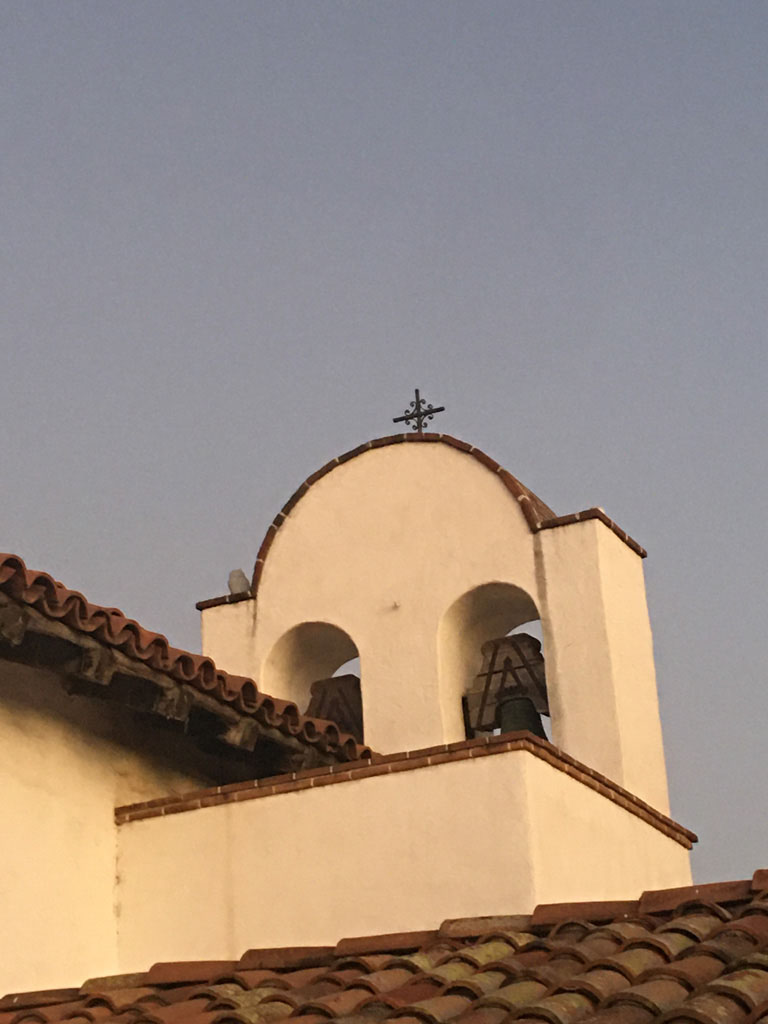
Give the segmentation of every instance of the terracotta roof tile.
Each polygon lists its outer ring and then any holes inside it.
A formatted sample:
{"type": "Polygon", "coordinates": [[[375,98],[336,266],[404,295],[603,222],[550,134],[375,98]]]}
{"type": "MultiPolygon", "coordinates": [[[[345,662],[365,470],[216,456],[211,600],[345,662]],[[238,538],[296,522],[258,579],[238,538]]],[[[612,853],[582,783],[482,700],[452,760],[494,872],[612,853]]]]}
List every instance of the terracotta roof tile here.
{"type": "Polygon", "coordinates": [[[25,1009],[50,1006],[54,1006],[77,999],[81,990],[77,988],[63,988],[22,993],[14,993],[3,996],[0,1000],[0,1011],[25,1009]]]}
{"type": "Polygon", "coordinates": [[[266,949],[255,949],[247,951],[241,958],[237,965],[238,970],[265,970],[270,972],[288,969],[293,970],[326,967],[330,966],[334,960],[334,946],[313,946],[311,947],[277,947],[266,949]]]}
{"type": "Polygon", "coordinates": [[[640,976],[639,980],[662,978],[678,980],[692,989],[696,988],[717,977],[721,974],[724,968],[723,961],[713,956],[704,954],[685,956],[662,967],[652,968],[640,976]]]}
{"type": "Polygon", "coordinates": [[[502,931],[506,933],[524,932],[530,924],[530,915],[504,916],[499,915],[471,918],[449,919],[443,922],[439,930],[439,935],[444,937],[458,939],[477,938],[493,931],[502,931]]]}
{"type": "Polygon", "coordinates": [[[596,1004],[605,1001],[611,995],[626,987],[626,978],[618,971],[605,967],[597,967],[586,972],[566,983],[561,987],[582,993],[591,997],[596,1004]]]}
{"type": "Polygon", "coordinates": [[[479,1006],[488,1006],[499,1007],[511,1012],[528,1006],[544,995],[548,987],[547,982],[530,978],[524,978],[503,986],[495,992],[482,997],[479,1001],[479,1006]]]}
{"type": "Polygon", "coordinates": [[[745,882],[715,887],[692,887],[643,895],[645,914],[630,919],[625,904],[573,904],[555,911],[551,905],[538,908],[530,918],[500,916],[447,922],[438,930],[343,939],[334,947],[250,950],[238,961],[158,963],[146,973],[87,981],[81,988],[15,994],[0,1000],[0,1024],[51,1023],[68,1020],[86,1024],[274,1024],[296,1017],[303,1024],[374,1024],[389,1020],[404,1024],[507,1024],[511,1020],[556,1024],[658,1024],[681,1021],[699,1024],[760,1024],[768,1019],[768,918],[765,898],[745,882]]]}
{"type": "MultiPolygon", "coordinates": [[[[0,594],[9,599],[22,611],[29,608],[46,620],[65,626],[74,634],[95,642],[107,652],[121,655],[166,678],[171,682],[188,686],[209,697],[241,718],[250,719],[273,732],[273,738],[283,736],[341,761],[363,759],[371,756],[370,750],[348,733],[341,732],[336,724],[327,720],[301,714],[295,704],[260,693],[253,679],[227,673],[219,669],[210,658],[172,647],[163,635],[147,630],[116,609],[91,604],[81,593],[69,589],[46,573],[28,569],[20,557],[10,553],[0,553],[0,594]]],[[[22,637],[28,624],[22,618],[8,631],[5,638],[14,644],[22,637]]]]}
{"type": "Polygon", "coordinates": [[[238,961],[193,961],[191,962],[163,962],[153,965],[147,974],[146,980],[148,985],[167,985],[188,984],[192,982],[209,982],[220,973],[234,968],[238,961]]]}
{"type": "Polygon", "coordinates": [[[418,969],[415,968],[411,970],[404,966],[385,969],[366,975],[361,974],[351,987],[357,990],[367,992],[372,995],[381,994],[401,988],[406,985],[418,969]]]}
{"type": "Polygon", "coordinates": [[[585,921],[589,922],[612,921],[636,916],[638,912],[638,901],[619,901],[612,902],[569,903],[543,904],[537,907],[531,919],[531,926],[535,927],[552,924],[564,921],[585,921]]]}
{"type": "Polygon", "coordinates": [[[438,935],[438,931],[423,931],[419,932],[407,932],[392,934],[341,939],[336,948],[337,955],[342,956],[361,954],[379,953],[383,951],[398,953],[416,952],[421,948],[431,944],[438,935]]]}
{"type": "Polygon", "coordinates": [[[695,900],[707,900],[723,905],[742,900],[749,896],[751,889],[751,880],[714,883],[696,886],[659,890],[643,893],[639,902],[639,910],[641,914],[675,910],[683,904],[695,900]]]}

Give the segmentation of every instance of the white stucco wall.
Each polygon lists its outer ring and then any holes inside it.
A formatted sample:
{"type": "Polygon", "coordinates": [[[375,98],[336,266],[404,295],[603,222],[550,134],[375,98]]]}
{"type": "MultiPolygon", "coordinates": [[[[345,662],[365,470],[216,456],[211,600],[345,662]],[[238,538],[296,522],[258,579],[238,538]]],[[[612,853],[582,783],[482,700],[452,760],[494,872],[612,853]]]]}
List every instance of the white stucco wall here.
{"type": "Polygon", "coordinates": [[[527,765],[529,791],[532,795],[530,845],[537,902],[570,902],[575,900],[636,899],[642,891],[691,884],[690,855],[686,849],[633,814],[611,804],[616,813],[607,812],[606,805],[611,802],[603,795],[575,782],[571,785],[562,784],[562,773],[540,760],[529,757],[527,765]]]}
{"type": "Polygon", "coordinates": [[[652,650],[641,558],[597,519],[532,533],[517,502],[496,475],[471,456],[436,442],[374,448],[342,464],[315,482],[280,527],[265,561],[257,599],[205,609],[202,620],[203,650],[227,670],[252,676],[263,690],[306,707],[309,684],[299,671],[285,672],[285,659],[270,656],[282,637],[299,623],[329,622],[349,635],[360,653],[365,741],[380,752],[419,748],[464,738],[459,697],[481,665],[480,644],[539,614],[542,621],[554,743],[666,813],[668,798],[652,650]],[[496,586],[499,602],[466,599],[479,588],[491,594],[496,586]]]}
{"type": "Polygon", "coordinates": [[[53,673],[0,661],[0,771],[2,778],[2,841],[0,845],[0,905],[6,935],[0,966],[0,993],[80,984],[86,977],[114,973],[118,969],[115,911],[116,829],[114,823],[114,805],[184,790],[204,780],[204,775],[172,768],[156,749],[153,753],[131,750],[121,738],[121,727],[109,705],[66,696],[53,673]]]}
{"type": "Polygon", "coordinates": [[[258,664],[255,659],[256,601],[249,600],[230,604],[215,606],[204,610],[201,615],[201,650],[204,655],[213,659],[219,667],[233,674],[251,677],[258,681],[259,677],[258,664]]]}
{"type": "Polygon", "coordinates": [[[599,520],[591,520],[537,533],[541,611],[549,695],[553,718],[553,742],[573,756],[611,778],[664,813],[669,811],[667,780],[657,694],[652,640],[641,559],[599,520]]]}
{"type": "Polygon", "coordinates": [[[333,943],[344,936],[436,927],[446,917],[529,912],[538,902],[635,898],[646,888],[691,884],[688,851],[617,804],[524,750],[476,758],[127,823],[119,828],[119,969],[130,972],[156,960],[237,957],[250,947],[333,943]]]}

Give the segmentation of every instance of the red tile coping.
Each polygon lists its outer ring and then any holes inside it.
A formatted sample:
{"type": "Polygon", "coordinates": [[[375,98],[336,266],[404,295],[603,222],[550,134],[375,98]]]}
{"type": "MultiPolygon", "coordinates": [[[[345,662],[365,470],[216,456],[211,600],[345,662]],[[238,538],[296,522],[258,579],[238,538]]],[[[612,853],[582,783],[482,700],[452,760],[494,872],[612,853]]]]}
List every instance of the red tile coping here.
{"type": "Polygon", "coordinates": [[[118,609],[90,604],[81,593],[69,589],[46,573],[28,569],[20,556],[0,552],[0,591],[20,604],[29,606],[46,618],[63,624],[169,677],[179,684],[187,684],[267,727],[322,750],[342,761],[355,761],[370,755],[370,749],[330,721],[301,714],[296,704],[261,693],[252,679],[227,673],[219,669],[210,658],[172,647],[165,636],[145,629],[118,609]]]}
{"type": "Polygon", "coordinates": [[[532,532],[555,528],[593,519],[601,521],[639,556],[645,559],[647,551],[617,525],[601,508],[595,507],[565,516],[558,516],[537,496],[498,463],[479,449],[450,435],[438,433],[409,433],[386,436],[367,442],[333,459],[308,477],[287,501],[268,528],[257,555],[253,572],[251,592],[242,594],[226,595],[197,602],[196,609],[203,610],[222,605],[256,598],[265,560],[277,532],[293,508],[316,482],[342,464],[371,450],[405,442],[442,443],[471,456],[497,476],[518,503],[532,532]]]}
{"type": "Polygon", "coordinates": [[[649,805],[611,780],[582,764],[550,743],[527,732],[515,732],[497,736],[485,737],[388,755],[374,755],[368,760],[301,771],[283,775],[214,787],[122,806],[115,808],[115,818],[118,825],[136,821],[230,803],[417,769],[478,757],[525,750],[616,803],[688,849],[698,840],[696,835],[649,805]]]}

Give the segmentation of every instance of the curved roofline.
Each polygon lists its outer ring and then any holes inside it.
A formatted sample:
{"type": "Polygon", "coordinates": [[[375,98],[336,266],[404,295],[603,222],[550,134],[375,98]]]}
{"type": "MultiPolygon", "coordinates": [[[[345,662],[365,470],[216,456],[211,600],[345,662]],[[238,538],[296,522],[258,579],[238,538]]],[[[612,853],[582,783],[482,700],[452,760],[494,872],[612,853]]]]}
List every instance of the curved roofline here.
{"type": "Polygon", "coordinates": [[[371,450],[405,442],[442,443],[472,457],[497,476],[518,503],[532,533],[597,518],[642,559],[647,556],[646,550],[617,525],[601,508],[594,507],[564,516],[558,516],[536,495],[497,462],[477,447],[447,434],[435,433],[403,433],[378,438],[367,442],[333,459],[310,475],[286,502],[268,528],[258,552],[254,567],[250,591],[243,593],[226,595],[197,602],[196,609],[202,610],[224,604],[256,599],[267,555],[278,531],[292,510],[316,482],[341,465],[371,450]]]}

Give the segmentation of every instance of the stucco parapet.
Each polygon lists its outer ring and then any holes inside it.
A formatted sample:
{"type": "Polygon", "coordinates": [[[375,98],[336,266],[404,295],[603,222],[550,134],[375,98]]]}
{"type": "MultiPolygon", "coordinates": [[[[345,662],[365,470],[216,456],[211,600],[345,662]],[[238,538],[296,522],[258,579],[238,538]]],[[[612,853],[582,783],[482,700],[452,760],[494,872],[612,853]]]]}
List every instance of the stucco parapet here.
{"type": "Polygon", "coordinates": [[[689,850],[697,839],[696,835],[604,776],[585,766],[551,744],[525,731],[485,737],[388,755],[373,755],[370,759],[285,774],[268,778],[230,784],[118,807],[114,817],[119,826],[138,820],[196,810],[202,807],[272,796],[410,771],[432,768],[461,761],[516,752],[526,752],[605,797],[689,850]]]}

